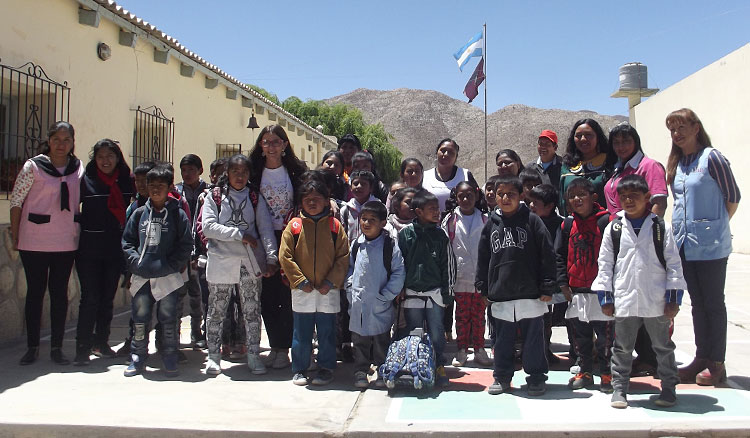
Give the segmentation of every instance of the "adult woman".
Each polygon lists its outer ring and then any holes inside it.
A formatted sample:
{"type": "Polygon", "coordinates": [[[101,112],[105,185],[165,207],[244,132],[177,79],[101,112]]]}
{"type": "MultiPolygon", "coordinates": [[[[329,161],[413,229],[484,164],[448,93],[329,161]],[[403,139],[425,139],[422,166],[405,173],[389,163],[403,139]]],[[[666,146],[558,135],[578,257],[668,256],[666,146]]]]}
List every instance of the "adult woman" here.
{"type": "MultiPolygon", "coordinates": [[[[256,186],[264,197],[271,213],[278,246],[284,228],[294,212],[294,203],[301,176],[307,169],[306,165],[296,157],[285,130],[280,125],[269,125],[262,129],[249,156],[251,163],[250,182],[256,186]]],[[[290,366],[289,351],[292,342],[293,324],[291,302],[291,292],[288,286],[283,283],[278,267],[274,265],[269,274],[264,274],[261,296],[261,313],[269,340],[271,351],[267,359],[270,366],[277,369],[290,366]]]]}
{"type": "Polygon", "coordinates": [[[497,174],[501,176],[518,176],[523,168],[524,168],[520,157],[513,149],[504,149],[499,151],[496,155],[497,174]]]}
{"type": "Polygon", "coordinates": [[[607,138],[598,122],[592,119],[581,119],[576,122],[570,132],[567,143],[560,176],[558,209],[562,215],[567,215],[567,203],[565,193],[570,182],[576,178],[583,177],[591,180],[595,187],[599,203],[604,203],[604,186],[611,173],[616,157],[609,147],[607,138]]]}
{"type": "Polygon", "coordinates": [[[90,161],[86,166],[81,185],[81,234],[75,263],[81,287],[81,295],[76,336],[76,353],[73,364],[87,366],[91,352],[98,356],[115,357],[116,353],[108,345],[113,309],[113,302],[125,261],[123,255],[121,240],[125,222],[126,208],[134,194],[134,189],[129,168],[117,143],[109,139],[102,139],[94,145],[90,161]]]}
{"type": "Polygon", "coordinates": [[[332,174],[337,178],[331,193],[331,198],[341,201],[345,201],[347,198],[348,187],[343,177],[344,169],[344,159],[342,153],[337,150],[331,150],[324,154],[321,162],[320,169],[332,174]]]}
{"type": "Polygon", "coordinates": [[[445,210],[445,201],[449,198],[451,189],[463,181],[475,181],[474,177],[468,169],[460,168],[455,165],[458,156],[459,146],[454,140],[447,138],[440,141],[436,149],[437,161],[436,167],[425,172],[423,178],[422,184],[423,188],[434,194],[438,199],[441,212],[445,210]]]}
{"type": "Polygon", "coordinates": [[[609,132],[609,146],[614,152],[617,158],[612,175],[605,185],[604,190],[607,208],[611,215],[622,210],[616,188],[619,181],[625,176],[632,174],[642,175],[648,183],[651,196],[650,201],[652,205],[651,211],[659,216],[663,216],[667,206],[667,195],[665,171],[662,165],[656,161],[645,156],[642,150],[640,138],[635,128],[624,121],[609,132]]]}
{"type": "Polygon", "coordinates": [[[732,173],[729,163],[718,150],[714,149],[702,123],[691,109],[680,109],[669,114],[665,121],[671,135],[672,146],[667,165],[667,179],[674,198],[674,211],[672,217],[672,227],[682,260],[684,274],[691,300],[696,350],[694,361],[679,371],[682,382],[695,382],[701,385],[714,385],[726,379],[724,362],[726,350],[727,316],[724,295],[727,261],[732,248],[729,221],[736,210],[740,199],[740,192],[732,173]]]}
{"type": "Polygon", "coordinates": [[[83,172],[81,162],[74,156],[74,127],[68,123],[61,121],[53,124],[48,131],[48,141],[42,145],[42,153],[26,161],[16,180],[10,203],[11,234],[15,248],[19,250],[27,281],[27,289],[25,311],[28,350],[20,360],[21,365],[31,364],[38,358],[43,301],[45,290],[49,287],[50,297],[51,341],[51,358],[56,364],[65,365],[70,363],[61,350],[68,303],[67,291],[69,278],[78,245],[79,227],[77,220],[80,192],[79,187],[83,172]]]}

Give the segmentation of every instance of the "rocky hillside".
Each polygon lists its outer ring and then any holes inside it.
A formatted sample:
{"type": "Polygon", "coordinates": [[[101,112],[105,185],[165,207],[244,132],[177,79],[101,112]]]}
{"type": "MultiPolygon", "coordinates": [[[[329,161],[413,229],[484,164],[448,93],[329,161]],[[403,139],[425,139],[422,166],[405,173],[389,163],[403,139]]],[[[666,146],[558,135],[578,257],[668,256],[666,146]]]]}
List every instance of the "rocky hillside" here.
{"type": "MultiPolygon", "coordinates": [[[[394,144],[406,157],[413,156],[421,160],[427,169],[434,166],[435,149],[439,140],[448,137],[454,138],[460,146],[459,164],[470,169],[481,183],[484,179],[484,122],[483,111],[472,105],[435,91],[427,90],[399,89],[388,91],[358,89],[347,94],[327,99],[328,103],[344,103],[361,109],[367,123],[382,123],[387,131],[395,137],[394,144]]],[[[561,153],[564,148],[569,131],[576,120],[583,118],[594,118],[607,130],[625,120],[626,116],[604,116],[591,111],[569,111],[553,109],[541,109],[518,104],[506,106],[488,116],[488,175],[494,174],[494,156],[498,150],[508,148],[515,149],[526,163],[536,157],[536,141],[542,129],[552,129],[558,133],[561,153]]]]}

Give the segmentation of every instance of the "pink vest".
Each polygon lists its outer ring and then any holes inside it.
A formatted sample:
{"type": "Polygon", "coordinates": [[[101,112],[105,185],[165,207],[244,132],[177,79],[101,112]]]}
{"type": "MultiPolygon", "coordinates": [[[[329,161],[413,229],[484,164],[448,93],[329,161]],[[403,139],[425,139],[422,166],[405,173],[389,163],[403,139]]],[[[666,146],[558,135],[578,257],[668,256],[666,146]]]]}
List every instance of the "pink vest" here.
{"type": "Polygon", "coordinates": [[[77,250],[80,231],[79,223],[75,221],[75,216],[79,216],[80,200],[80,182],[84,172],[84,166],[80,165],[77,171],[65,177],[54,177],[41,170],[32,160],[31,164],[34,175],[34,182],[25,199],[23,205],[19,231],[19,239],[18,248],[21,250],[47,252],[61,252],[77,250]],[[70,210],[60,210],[61,195],[60,188],[62,180],[68,183],[70,210]]]}

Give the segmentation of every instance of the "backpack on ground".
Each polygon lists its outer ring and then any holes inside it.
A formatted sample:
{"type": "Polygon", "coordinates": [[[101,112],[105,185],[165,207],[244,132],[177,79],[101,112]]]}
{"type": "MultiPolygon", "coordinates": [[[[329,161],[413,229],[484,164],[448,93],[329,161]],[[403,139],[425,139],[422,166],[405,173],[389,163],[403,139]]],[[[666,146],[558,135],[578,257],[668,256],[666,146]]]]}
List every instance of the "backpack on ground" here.
{"type": "MultiPolygon", "coordinates": [[[[390,280],[392,272],[391,266],[392,262],[393,248],[394,243],[387,230],[383,229],[383,235],[384,239],[383,244],[383,263],[387,273],[387,279],[390,280]]],[[[352,247],[351,252],[353,260],[352,262],[352,266],[356,265],[356,260],[357,256],[360,246],[358,239],[354,241],[352,247]]]]}
{"type": "Polygon", "coordinates": [[[417,390],[429,389],[434,386],[436,370],[435,354],[430,337],[423,328],[414,329],[408,336],[392,342],[389,346],[385,362],[378,369],[379,377],[383,379],[387,388],[391,390],[397,386],[410,386],[417,390]]]}
{"type": "MultiPolygon", "coordinates": [[[[652,232],[654,247],[657,257],[664,269],[666,269],[666,262],[664,254],[664,237],[666,230],[665,222],[660,216],[653,217],[652,232]]],[[[613,249],[615,264],[619,254],[621,237],[622,235],[622,218],[618,216],[617,218],[612,221],[612,227],[610,231],[613,245],[613,249]]]]}

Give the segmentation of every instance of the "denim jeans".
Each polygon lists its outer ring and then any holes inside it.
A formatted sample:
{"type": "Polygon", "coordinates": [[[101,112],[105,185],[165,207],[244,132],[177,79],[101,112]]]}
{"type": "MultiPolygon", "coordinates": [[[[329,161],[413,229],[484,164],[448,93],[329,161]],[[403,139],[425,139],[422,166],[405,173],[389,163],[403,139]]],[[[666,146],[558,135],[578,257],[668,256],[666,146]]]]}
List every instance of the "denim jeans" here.
{"type": "Polygon", "coordinates": [[[317,330],[318,350],[317,362],[321,368],[332,370],[336,368],[336,326],[337,314],[320,312],[310,313],[293,312],[293,334],[291,351],[292,355],[292,369],[293,373],[303,372],[309,368],[312,349],[313,332],[317,330]]]}
{"type": "Polygon", "coordinates": [[[443,322],[444,314],[444,308],[433,303],[432,307],[422,308],[408,308],[404,309],[407,326],[407,332],[411,332],[414,328],[423,328],[426,320],[426,328],[431,340],[435,354],[436,362],[437,367],[445,365],[443,354],[446,342],[443,322]]]}
{"type": "MultiPolygon", "coordinates": [[[[151,292],[150,283],[146,282],[142,288],[132,297],[132,317],[134,325],[134,335],[131,342],[131,352],[139,356],[147,356],[152,309],[156,302],[151,292]]],[[[178,294],[174,291],[160,300],[157,309],[157,318],[163,330],[160,348],[160,352],[165,355],[177,353],[179,338],[177,330],[177,310],[178,294]]]]}

